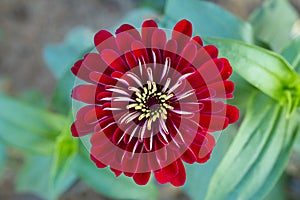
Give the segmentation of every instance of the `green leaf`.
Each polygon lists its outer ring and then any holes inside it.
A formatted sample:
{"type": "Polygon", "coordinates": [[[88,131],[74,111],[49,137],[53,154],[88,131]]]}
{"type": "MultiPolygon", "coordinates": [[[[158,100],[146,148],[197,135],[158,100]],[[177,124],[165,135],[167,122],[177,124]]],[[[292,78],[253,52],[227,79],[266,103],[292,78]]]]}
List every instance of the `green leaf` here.
{"type": "Polygon", "coordinates": [[[63,43],[57,44],[49,44],[45,46],[44,53],[44,59],[48,67],[55,77],[57,79],[62,78],[66,71],[70,70],[71,66],[76,60],[84,51],[92,49],[93,45],[93,33],[88,29],[81,27],[77,27],[68,33],[63,43]]]}
{"type": "Polygon", "coordinates": [[[56,185],[50,185],[51,181],[50,172],[53,159],[52,157],[48,156],[33,155],[29,155],[26,159],[24,165],[21,170],[18,174],[16,184],[16,188],[18,192],[31,192],[47,200],[52,200],[57,199],[58,196],[64,192],[73,184],[76,179],[76,177],[72,171],[69,171],[64,178],[57,182],[56,181],[56,185]]]}
{"type": "Polygon", "coordinates": [[[244,120],[231,146],[213,176],[210,183],[206,199],[250,199],[262,199],[272,189],[282,173],[287,164],[288,159],[290,155],[295,138],[299,128],[299,124],[294,123],[293,114],[290,118],[286,118],[286,109],[265,95],[259,94],[260,95],[252,97],[244,120]]]}
{"type": "Polygon", "coordinates": [[[51,182],[52,186],[58,185],[56,183],[63,179],[70,170],[72,163],[73,165],[74,158],[76,154],[78,151],[78,140],[72,137],[70,130],[70,124],[67,124],[67,125],[62,131],[58,137],[57,136],[55,147],[53,162],[51,170],[51,182]]]}
{"type": "Polygon", "coordinates": [[[195,35],[215,37],[230,38],[247,42],[248,43],[253,43],[252,28],[248,23],[241,20],[229,12],[214,4],[209,2],[196,0],[183,1],[181,0],[168,0],[166,6],[165,11],[165,15],[162,21],[162,24],[171,29],[176,23],[178,21],[184,18],[189,20],[193,23],[194,31],[195,35]]]}
{"type": "Polygon", "coordinates": [[[255,35],[260,40],[270,45],[272,49],[278,52],[289,42],[291,29],[298,17],[297,12],[290,4],[288,0],[266,0],[261,7],[254,11],[251,15],[249,19],[253,27],[255,35]]]}
{"type": "Polygon", "coordinates": [[[156,187],[151,180],[146,186],[140,186],[134,183],[133,179],[122,175],[117,178],[115,176],[108,168],[98,169],[92,161],[88,158],[86,151],[80,153],[76,158],[76,162],[73,163],[74,168],[83,181],[84,181],[91,187],[102,194],[108,197],[116,199],[146,199],[148,200],[157,199],[158,192],[156,187]]]}
{"type": "Polygon", "coordinates": [[[36,107],[42,108],[46,108],[48,105],[48,103],[45,96],[39,91],[37,90],[26,90],[24,93],[23,91],[20,97],[18,97],[19,100],[35,106],[36,107]]]}
{"type": "Polygon", "coordinates": [[[66,122],[66,118],[63,116],[51,113],[45,110],[35,108],[30,105],[24,103],[8,97],[1,95],[0,98],[0,105],[1,109],[0,116],[0,139],[6,143],[25,150],[42,154],[52,154],[54,146],[54,141],[60,131],[64,126],[66,122]]]}
{"type": "Polygon", "coordinates": [[[205,40],[217,46],[220,52],[220,57],[224,57],[228,58],[235,72],[252,85],[263,92],[276,100],[281,101],[286,100],[287,91],[293,91],[299,82],[300,78],[297,74],[287,62],[281,56],[277,54],[259,47],[251,45],[237,41],[224,39],[210,38],[205,40]]]}
{"type": "Polygon", "coordinates": [[[75,77],[71,72],[69,69],[65,74],[58,82],[56,87],[54,93],[52,100],[52,104],[51,107],[57,112],[66,115],[70,112],[72,103],[71,94],[72,88],[74,85],[75,81],[75,77]]]}
{"type": "Polygon", "coordinates": [[[187,179],[183,189],[191,198],[196,200],[200,199],[204,199],[208,188],[208,184],[212,176],[220,162],[224,156],[234,138],[234,135],[237,131],[235,126],[233,124],[221,133],[219,140],[218,138],[217,144],[213,152],[209,161],[203,164],[192,164],[194,165],[186,164],[185,166],[187,173],[187,179]]]}
{"type": "Polygon", "coordinates": [[[298,74],[300,74],[300,36],[291,41],[289,45],[282,50],[281,55],[288,61],[298,74]]]}

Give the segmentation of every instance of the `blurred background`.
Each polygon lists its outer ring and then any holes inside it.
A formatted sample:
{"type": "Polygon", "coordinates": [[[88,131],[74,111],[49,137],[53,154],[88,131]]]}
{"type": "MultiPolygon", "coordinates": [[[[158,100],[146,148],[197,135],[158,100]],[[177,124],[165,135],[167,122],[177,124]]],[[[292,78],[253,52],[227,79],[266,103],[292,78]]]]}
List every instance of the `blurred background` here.
{"type": "MultiPolygon", "coordinates": [[[[100,29],[109,29],[115,26],[118,22],[122,21],[122,17],[134,9],[140,7],[148,7],[155,9],[159,12],[163,11],[164,1],[138,0],[49,0],[0,0],[0,88],[12,95],[21,95],[24,91],[33,90],[50,97],[53,91],[55,84],[55,79],[52,74],[47,68],[43,58],[43,49],[46,44],[62,42],[66,34],[73,28],[77,26],[85,26],[92,30],[96,31],[100,29]]],[[[9,150],[9,159],[3,176],[0,182],[0,200],[38,200],[39,198],[30,194],[16,194],[14,184],[15,171],[19,169],[22,164],[23,160],[22,156],[15,150],[9,150]]],[[[262,3],[262,0],[211,0],[243,19],[247,19],[250,13],[262,3]]],[[[78,182],[60,198],[61,200],[74,199],[106,199],[92,190],[82,182],[78,182]]],[[[160,199],[174,199],[175,195],[177,199],[189,199],[177,189],[163,188],[160,195],[160,199]]],[[[299,167],[291,161],[289,169],[291,176],[291,186],[288,190],[293,194],[295,188],[300,188],[299,182],[296,177],[292,178],[294,173],[299,175],[299,167]]],[[[292,0],[291,2],[300,14],[300,0],[292,0]]]]}

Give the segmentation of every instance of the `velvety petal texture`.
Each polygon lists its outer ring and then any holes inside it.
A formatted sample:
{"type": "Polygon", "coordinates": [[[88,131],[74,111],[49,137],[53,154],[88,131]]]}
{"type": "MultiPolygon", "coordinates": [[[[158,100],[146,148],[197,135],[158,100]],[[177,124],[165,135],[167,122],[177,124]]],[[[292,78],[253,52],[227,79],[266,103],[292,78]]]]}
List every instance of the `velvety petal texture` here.
{"type": "Polygon", "coordinates": [[[203,46],[202,38],[193,35],[192,23],[184,19],[176,24],[169,39],[164,30],[158,27],[156,21],[150,20],[144,21],[140,32],[130,24],[122,24],[114,34],[102,29],[94,36],[94,42],[97,53],[88,53],[80,60],[75,63],[71,70],[74,75],[81,79],[72,92],[72,98],[83,103],[77,110],[76,118],[71,127],[72,135],[77,138],[91,134],[90,141],[91,145],[90,158],[98,168],[109,167],[116,177],[122,174],[132,178],[139,185],[147,185],[152,173],[158,182],[162,184],[169,183],[175,186],[182,186],[186,180],[186,173],[183,162],[190,164],[197,163],[205,163],[210,157],[216,143],[214,133],[225,129],[228,125],[236,122],[239,118],[239,109],[225,103],[226,99],[233,98],[234,83],[228,80],[232,73],[232,68],[227,58],[218,58],[218,49],[212,45],[203,46]]]}

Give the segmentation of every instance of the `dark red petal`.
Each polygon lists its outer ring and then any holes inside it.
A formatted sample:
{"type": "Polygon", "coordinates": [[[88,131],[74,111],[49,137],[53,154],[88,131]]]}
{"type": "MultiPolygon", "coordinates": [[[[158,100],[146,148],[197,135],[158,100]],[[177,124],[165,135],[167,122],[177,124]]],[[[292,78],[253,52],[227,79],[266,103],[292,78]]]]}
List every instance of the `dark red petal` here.
{"type": "Polygon", "coordinates": [[[193,42],[194,40],[198,45],[203,46],[203,42],[201,38],[199,37],[201,36],[196,36],[192,38],[193,42]]]}
{"type": "Polygon", "coordinates": [[[179,159],[178,158],[177,163],[179,170],[179,174],[178,172],[177,176],[173,177],[170,181],[171,184],[177,187],[184,185],[184,184],[186,180],[186,174],[184,166],[181,160],[179,159]]]}
{"type": "Polygon", "coordinates": [[[127,65],[125,64],[123,60],[117,52],[113,50],[107,49],[106,49],[101,52],[101,57],[105,63],[113,69],[117,71],[124,72],[126,72],[128,69],[127,65]]]}
{"type": "Polygon", "coordinates": [[[84,65],[83,64],[83,59],[78,61],[77,61],[71,69],[72,73],[79,78],[87,82],[93,83],[93,82],[89,77],[90,72],[91,74],[91,70],[84,65]]]}
{"type": "Polygon", "coordinates": [[[167,37],[165,31],[161,29],[157,29],[153,32],[152,39],[152,46],[153,48],[164,49],[165,45],[166,45],[167,37]]]}
{"type": "Polygon", "coordinates": [[[163,171],[159,170],[155,172],[154,173],[155,177],[157,181],[161,184],[165,184],[165,183],[169,182],[169,177],[164,174],[163,171]]]}
{"type": "Polygon", "coordinates": [[[122,171],[120,171],[111,167],[110,166],[110,170],[114,172],[115,176],[118,177],[122,174],[122,171]]]}
{"type": "Polygon", "coordinates": [[[162,169],[162,172],[167,176],[170,178],[173,178],[175,175],[176,177],[179,172],[179,168],[176,161],[174,162],[173,162],[167,166],[162,169]]]}
{"type": "Polygon", "coordinates": [[[212,59],[217,58],[218,54],[218,50],[215,46],[211,45],[206,45],[208,46],[204,46],[204,48],[208,54],[209,54],[212,59]]]}
{"type": "Polygon", "coordinates": [[[123,129],[117,128],[114,132],[113,136],[112,141],[114,144],[118,144],[119,142],[119,141],[123,135],[124,134],[126,134],[121,130],[123,129]]]}
{"type": "Polygon", "coordinates": [[[89,53],[85,55],[83,63],[86,67],[92,71],[104,71],[104,70],[107,65],[104,63],[99,54],[95,53],[89,53]]]}
{"type": "Polygon", "coordinates": [[[177,53],[178,46],[176,40],[172,39],[168,41],[165,47],[164,58],[164,59],[169,58],[171,59],[171,63],[173,63],[175,60],[177,53]]]}
{"type": "Polygon", "coordinates": [[[236,122],[239,118],[239,109],[234,106],[230,105],[227,105],[226,110],[226,115],[229,120],[230,125],[231,124],[236,122]]]}
{"type": "Polygon", "coordinates": [[[204,100],[200,102],[204,105],[203,106],[200,112],[206,114],[218,113],[223,112],[220,114],[225,114],[225,108],[226,108],[224,103],[221,101],[214,101],[208,100],[204,100]]]}
{"type": "Polygon", "coordinates": [[[201,146],[200,150],[199,148],[198,158],[197,162],[199,163],[203,163],[207,161],[210,157],[210,153],[211,154],[213,149],[215,146],[215,140],[213,136],[209,134],[206,134],[207,143],[205,145],[201,146]]]}
{"type": "Polygon", "coordinates": [[[182,50],[189,41],[192,34],[192,24],[188,21],[184,19],[184,20],[179,21],[175,26],[172,32],[172,39],[175,39],[177,42],[178,47],[177,52],[177,54],[180,54],[182,50]]]}
{"type": "Polygon", "coordinates": [[[105,30],[100,30],[99,32],[95,34],[94,38],[94,42],[95,46],[100,53],[103,49],[112,49],[116,51],[118,51],[118,48],[116,44],[114,36],[109,32],[105,30]]]}
{"type": "Polygon", "coordinates": [[[228,125],[229,120],[228,119],[226,116],[208,115],[205,115],[203,114],[201,115],[200,116],[200,120],[199,122],[201,126],[211,132],[217,131],[220,130],[224,130],[228,125]]]}
{"type": "Polygon", "coordinates": [[[146,20],[148,21],[144,21],[142,25],[142,39],[143,43],[147,46],[145,47],[151,47],[152,35],[153,33],[157,28],[158,27],[156,22],[153,20],[146,20]]]}
{"type": "Polygon", "coordinates": [[[133,176],[134,181],[139,185],[146,185],[148,182],[150,178],[151,173],[150,172],[147,172],[143,173],[135,173],[133,176]]]}
{"type": "Polygon", "coordinates": [[[122,25],[116,30],[116,34],[123,33],[121,32],[126,32],[131,35],[134,39],[139,40],[141,40],[141,37],[139,33],[135,28],[134,26],[128,24],[124,24],[122,25]]]}
{"type": "Polygon", "coordinates": [[[223,68],[223,64],[222,60],[218,59],[213,59],[215,60],[210,60],[205,63],[197,69],[198,72],[205,82],[207,84],[213,80],[222,80],[222,77],[220,76],[220,72],[223,68]]]}
{"type": "Polygon", "coordinates": [[[117,81],[109,76],[107,76],[107,75],[96,71],[93,71],[89,74],[89,78],[93,81],[98,84],[107,85],[114,85],[118,82],[117,81]]]}
{"type": "Polygon", "coordinates": [[[132,51],[137,60],[140,59],[141,62],[143,62],[143,60],[147,63],[149,62],[148,55],[146,48],[143,43],[138,41],[134,41],[132,44],[132,51]]]}
{"type": "Polygon", "coordinates": [[[139,65],[138,64],[138,63],[135,57],[132,53],[133,52],[127,52],[125,55],[125,57],[127,64],[131,69],[139,65]]]}
{"type": "Polygon", "coordinates": [[[226,58],[221,58],[221,59],[224,64],[224,66],[221,72],[222,79],[225,80],[229,78],[231,76],[232,72],[232,68],[229,62],[226,58]]]}
{"type": "Polygon", "coordinates": [[[99,159],[98,159],[91,154],[90,155],[90,159],[95,163],[98,168],[104,168],[108,165],[103,164],[100,160],[99,162],[99,159]]]}
{"type": "Polygon", "coordinates": [[[192,164],[197,161],[197,157],[194,153],[190,148],[187,148],[185,152],[183,153],[181,157],[183,161],[185,161],[187,163],[192,164]]]}
{"type": "Polygon", "coordinates": [[[191,22],[187,21],[189,20],[184,19],[180,21],[175,25],[174,29],[173,27],[172,38],[178,38],[178,32],[179,32],[189,37],[193,36],[192,35],[192,26],[191,22]]]}
{"type": "Polygon", "coordinates": [[[90,85],[79,85],[74,88],[73,88],[71,97],[79,101],[89,104],[94,104],[98,103],[96,97],[99,92],[103,91],[103,88],[99,87],[100,86],[90,85]]]}
{"type": "Polygon", "coordinates": [[[218,98],[226,98],[227,96],[227,94],[231,94],[234,90],[234,83],[231,81],[221,81],[219,82],[213,83],[207,86],[209,88],[214,90],[215,92],[215,97],[218,98]]]}
{"type": "Polygon", "coordinates": [[[120,50],[122,53],[123,54],[129,51],[130,49],[131,51],[131,45],[135,39],[127,32],[121,32],[123,33],[119,33],[116,37],[116,41],[118,45],[120,50]]]}
{"type": "Polygon", "coordinates": [[[194,60],[196,56],[197,49],[196,45],[192,43],[188,43],[184,48],[181,53],[179,58],[180,58],[179,62],[178,62],[176,70],[180,72],[185,68],[191,65],[191,64],[194,60]]]}
{"type": "Polygon", "coordinates": [[[76,122],[72,123],[71,128],[71,132],[73,137],[80,137],[80,135],[77,130],[76,127],[75,123],[76,122]]]}

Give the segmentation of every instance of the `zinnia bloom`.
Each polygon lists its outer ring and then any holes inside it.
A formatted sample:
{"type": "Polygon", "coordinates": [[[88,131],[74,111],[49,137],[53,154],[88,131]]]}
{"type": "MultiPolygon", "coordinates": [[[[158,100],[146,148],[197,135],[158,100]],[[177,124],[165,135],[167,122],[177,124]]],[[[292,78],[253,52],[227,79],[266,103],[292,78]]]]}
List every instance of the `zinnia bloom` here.
{"type": "Polygon", "coordinates": [[[123,173],[128,177],[132,177],[136,183],[142,185],[147,184],[152,171],[158,183],[165,183],[169,182],[175,186],[180,186],[184,184],[186,179],[186,174],[183,161],[190,164],[195,163],[203,163],[208,160],[215,145],[215,139],[210,133],[223,130],[230,124],[238,121],[239,113],[236,107],[223,103],[227,99],[233,97],[234,83],[228,80],[233,71],[228,60],[224,58],[218,58],[218,49],[212,45],[204,46],[199,36],[192,37],[192,24],[186,20],[182,20],[177,23],[168,38],[166,32],[158,27],[155,21],[149,20],[143,23],[140,31],[128,24],[124,24],[117,29],[115,36],[104,30],[99,31],[94,38],[94,43],[98,53],[88,53],[72,67],[72,72],[79,78],[88,83],[84,84],[79,84],[72,90],[72,98],[86,104],[76,113],[76,119],[71,128],[74,137],[80,137],[92,133],[90,140],[91,145],[90,154],[91,158],[99,168],[109,167],[118,176],[123,173]]]}

